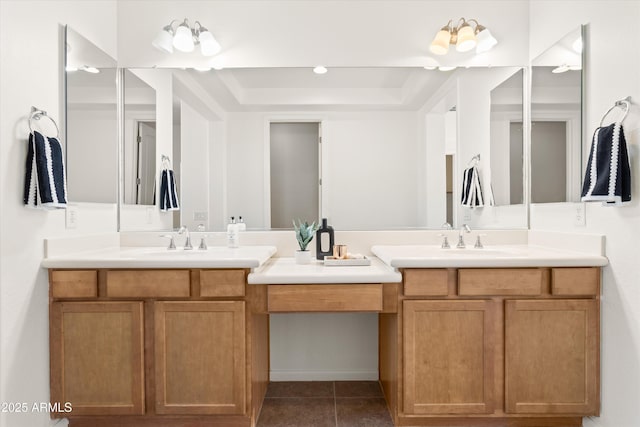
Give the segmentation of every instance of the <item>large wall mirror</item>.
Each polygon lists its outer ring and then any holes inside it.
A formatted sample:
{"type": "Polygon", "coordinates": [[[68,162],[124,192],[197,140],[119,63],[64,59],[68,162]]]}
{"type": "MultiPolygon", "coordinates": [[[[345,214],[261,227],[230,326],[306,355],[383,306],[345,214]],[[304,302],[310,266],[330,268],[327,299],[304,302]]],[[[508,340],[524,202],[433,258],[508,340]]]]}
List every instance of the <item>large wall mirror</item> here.
{"type": "MultiPolygon", "coordinates": [[[[249,229],[264,230],[286,227],[293,218],[275,218],[271,204],[274,197],[273,174],[283,169],[287,162],[296,166],[295,159],[273,158],[278,151],[271,127],[282,123],[313,124],[315,137],[322,128],[322,143],[309,152],[318,153],[316,179],[306,180],[308,189],[297,189],[298,193],[318,199],[319,206],[310,208],[341,230],[440,228],[445,221],[480,228],[527,228],[527,218],[520,194],[502,205],[487,202],[483,208],[469,209],[460,207],[463,169],[474,155],[482,152],[481,181],[488,195],[492,190],[494,169],[514,187],[522,184],[522,148],[517,168],[502,157],[505,153],[491,142],[492,110],[511,111],[510,122],[522,121],[522,67],[477,67],[446,72],[406,67],[387,68],[335,68],[321,77],[304,68],[229,69],[205,72],[177,69],[134,69],[125,71],[125,134],[124,159],[125,202],[121,207],[121,230],[169,230],[183,224],[194,228],[201,224],[208,230],[223,231],[229,216],[243,216],[249,229]],[[154,199],[133,197],[140,192],[140,160],[146,157],[155,161],[142,163],[155,171],[156,187],[164,157],[169,157],[177,179],[181,210],[163,213],[154,199]],[[127,142],[136,140],[138,133],[126,110],[142,112],[139,121],[146,123],[155,110],[155,152],[127,142]]],[[[288,177],[299,187],[304,180],[288,177]]],[[[295,198],[289,204],[308,204],[295,198]]]]}
{"type": "Polygon", "coordinates": [[[117,110],[116,61],[72,28],[65,26],[65,99],[66,103],[65,118],[66,167],[69,202],[77,202],[116,203],[117,198],[118,142],[117,110]]]}
{"type": "Polygon", "coordinates": [[[559,40],[532,61],[531,113],[531,203],[579,202],[582,176],[583,107],[585,32],[585,26],[575,29],[559,40]]]}

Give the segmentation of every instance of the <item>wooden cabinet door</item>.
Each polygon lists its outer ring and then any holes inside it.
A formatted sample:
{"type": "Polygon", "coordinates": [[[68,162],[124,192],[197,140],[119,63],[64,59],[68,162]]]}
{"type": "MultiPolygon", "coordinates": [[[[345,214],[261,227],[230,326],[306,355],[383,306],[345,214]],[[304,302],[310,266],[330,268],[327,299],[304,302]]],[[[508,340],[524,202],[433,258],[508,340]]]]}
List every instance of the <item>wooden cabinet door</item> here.
{"type": "Polygon", "coordinates": [[[144,414],[143,344],[143,306],[141,302],[56,302],[51,304],[50,323],[51,401],[61,403],[70,402],[73,408],[72,415],[144,414]]]}
{"type": "Polygon", "coordinates": [[[494,380],[493,376],[494,356],[494,303],[486,300],[449,300],[445,301],[405,301],[403,305],[404,361],[404,412],[408,414],[481,414],[493,412],[493,402],[494,380]]]}
{"type": "Polygon", "coordinates": [[[513,300],[505,302],[505,383],[506,413],[536,413],[597,415],[599,405],[599,372],[598,313],[596,300],[513,300]]]}
{"type": "Polygon", "coordinates": [[[241,301],[212,301],[208,302],[155,302],[155,346],[156,412],[160,414],[245,414],[246,371],[245,357],[245,303],[241,301]]]}

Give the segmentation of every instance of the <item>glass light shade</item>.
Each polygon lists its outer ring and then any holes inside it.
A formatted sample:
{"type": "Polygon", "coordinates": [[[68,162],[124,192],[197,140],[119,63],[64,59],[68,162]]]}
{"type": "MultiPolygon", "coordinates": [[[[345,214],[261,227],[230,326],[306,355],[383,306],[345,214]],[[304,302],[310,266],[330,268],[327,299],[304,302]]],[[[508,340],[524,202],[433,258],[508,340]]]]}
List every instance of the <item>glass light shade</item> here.
{"type": "Polygon", "coordinates": [[[497,44],[497,40],[493,36],[487,28],[485,28],[477,34],[477,40],[476,53],[481,53],[486,52],[493,48],[497,44]]]}
{"type": "Polygon", "coordinates": [[[173,47],[180,51],[185,52],[192,52],[194,49],[194,43],[192,34],[191,30],[187,25],[183,23],[176,30],[175,34],[173,38],[173,47]]]}
{"type": "Polygon", "coordinates": [[[203,30],[205,31],[201,31],[198,37],[200,44],[201,51],[202,55],[207,56],[212,56],[220,52],[221,48],[220,44],[217,41],[212,34],[212,33],[207,30],[203,30]]]}
{"type": "Polygon", "coordinates": [[[156,48],[162,51],[169,53],[173,53],[173,37],[170,31],[170,27],[166,27],[160,31],[156,37],[152,42],[152,45],[156,48]]]}
{"type": "Polygon", "coordinates": [[[465,24],[459,29],[457,37],[456,50],[459,52],[466,52],[472,50],[476,45],[476,38],[473,29],[467,24],[465,24]]]}
{"type": "Polygon", "coordinates": [[[450,32],[445,29],[441,29],[436,35],[430,46],[430,51],[437,55],[444,55],[448,52],[451,36],[450,32]]]}

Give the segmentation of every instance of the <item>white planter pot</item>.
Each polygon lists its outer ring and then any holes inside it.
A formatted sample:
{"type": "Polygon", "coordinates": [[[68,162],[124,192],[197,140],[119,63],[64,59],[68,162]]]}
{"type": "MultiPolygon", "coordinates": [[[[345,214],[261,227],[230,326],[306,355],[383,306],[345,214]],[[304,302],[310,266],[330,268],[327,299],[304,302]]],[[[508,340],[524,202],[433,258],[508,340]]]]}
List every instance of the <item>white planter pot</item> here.
{"type": "Polygon", "coordinates": [[[307,250],[303,251],[299,250],[295,250],[295,263],[298,264],[310,264],[311,262],[311,251],[307,250]]]}

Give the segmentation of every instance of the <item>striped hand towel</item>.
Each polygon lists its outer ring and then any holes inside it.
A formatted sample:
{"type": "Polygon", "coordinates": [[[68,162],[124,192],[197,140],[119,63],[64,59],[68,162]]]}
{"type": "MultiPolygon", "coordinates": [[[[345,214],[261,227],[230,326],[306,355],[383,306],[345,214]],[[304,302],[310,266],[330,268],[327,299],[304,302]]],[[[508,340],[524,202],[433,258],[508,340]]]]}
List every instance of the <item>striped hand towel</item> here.
{"type": "Polygon", "coordinates": [[[34,130],[29,136],[23,201],[26,206],[32,208],[49,209],[66,208],[67,200],[67,189],[62,146],[57,138],[45,136],[34,130]]]}
{"type": "Polygon", "coordinates": [[[472,207],[483,207],[484,203],[482,190],[480,182],[478,166],[474,165],[464,170],[463,177],[463,182],[461,202],[462,206],[472,207]]]}
{"type": "Polygon", "coordinates": [[[598,127],[594,133],[582,191],[582,201],[601,201],[606,206],[618,206],[631,202],[631,175],[626,142],[622,125],[618,122],[605,127],[598,127]]]}
{"type": "Polygon", "coordinates": [[[174,173],[171,169],[163,169],[161,173],[160,192],[160,210],[164,212],[168,211],[179,210],[179,203],[175,180],[174,173]]]}

